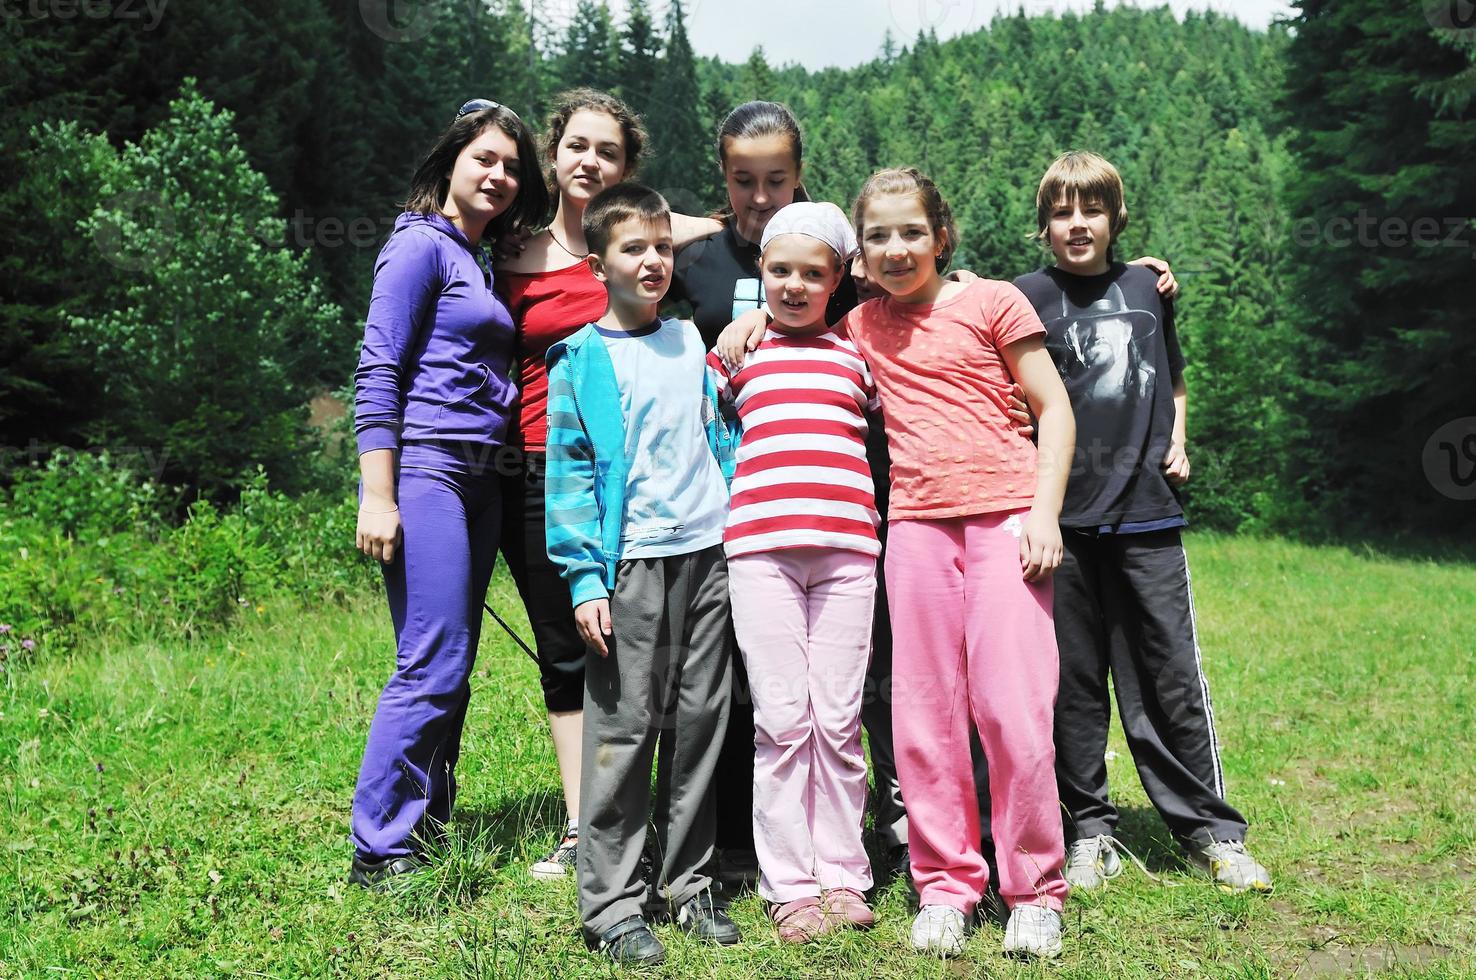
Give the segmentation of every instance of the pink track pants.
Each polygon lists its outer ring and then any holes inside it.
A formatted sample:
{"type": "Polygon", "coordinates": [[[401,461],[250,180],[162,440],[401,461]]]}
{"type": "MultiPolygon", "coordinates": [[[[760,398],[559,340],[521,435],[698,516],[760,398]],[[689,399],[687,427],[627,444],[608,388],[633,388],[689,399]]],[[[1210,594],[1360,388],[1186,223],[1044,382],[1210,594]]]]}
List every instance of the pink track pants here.
{"type": "Polygon", "coordinates": [[[768,901],[784,903],[843,886],[863,891],[872,885],[869,863],[861,838],[867,781],[860,732],[860,711],[869,656],[876,583],[876,559],[859,553],[819,548],[796,548],[732,557],[728,564],[734,626],[749,677],[755,717],[755,744],[753,826],[760,871],[759,894],[768,901]]]}
{"type": "Polygon", "coordinates": [[[976,727],[987,758],[1001,893],[1006,905],[1037,904],[1059,910],[1066,896],[1062,827],[1054,769],[1053,712],[1059,677],[1050,580],[1033,586],[1022,579],[1018,548],[1022,511],[935,520],[898,520],[890,522],[885,568],[894,639],[893,718],[898,774],[908,815],[912,873],[922,904],[950,905],[970,915],[983,893],[989,871],[980,851],[980,822],[970,754],[970,724],[976,727]]]}

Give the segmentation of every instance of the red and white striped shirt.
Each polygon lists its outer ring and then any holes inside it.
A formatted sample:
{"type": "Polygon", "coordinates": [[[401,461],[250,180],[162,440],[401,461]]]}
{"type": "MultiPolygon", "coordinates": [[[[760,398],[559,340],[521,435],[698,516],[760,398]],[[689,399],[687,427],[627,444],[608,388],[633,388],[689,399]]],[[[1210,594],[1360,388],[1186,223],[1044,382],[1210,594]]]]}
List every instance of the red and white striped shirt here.
{"type": "Polygon", "coordinates": [[[831,331],[811,336],[788,336],[770,329],[756,350],[746,355],[743,366],[732,376],[715,352],[708,359],[720,396],[735,406],[743,428],[731,490],[731,507],[723,539],[728,557],[798,547],[819,547],[878,555],[880,551],[872,476],[866,457],[866,408],[876,400],[870,371],[854,344],[831,331]]]}

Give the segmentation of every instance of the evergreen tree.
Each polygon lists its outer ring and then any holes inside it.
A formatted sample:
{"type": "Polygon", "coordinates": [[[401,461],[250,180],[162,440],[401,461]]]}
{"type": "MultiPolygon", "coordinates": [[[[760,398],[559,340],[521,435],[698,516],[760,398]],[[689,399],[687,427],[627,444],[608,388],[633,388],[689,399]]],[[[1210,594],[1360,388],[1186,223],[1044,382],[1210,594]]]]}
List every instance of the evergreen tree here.
{"type": "Polygon", "coordinates": [[[1469,342],[1473,238],[1470,215],[1476,215],[1476,186],[1469,177],[1476,154],[1476,105],[1443,96],[1473,69],[1472,46],[1451,42],[1410,10],[1367,0],[1303,0],[1289,51],[1285,107],[1298,176],[1288,183],[1298,333],[1298,406],[1308,429],[1299,457],[1305,492],[1344,526],[1355,520],[1385,527],[1419,523],[1438,529],[1473,525],[1472,506],[1441,493],[1422,467],[1422,451],[1446,423],[1476,415],[1476,347],[1469,342]]]}
{"type": "Polygon", "coordinates": [[[164,122],[121,150],[70,122],[44,129],[37,151],[67,185],[97,189],[75,233],[91,241],[104,261],[123,274],[92,303],[67,306],[68,329],[107,366],[101,374],[106,412],[88,434],[109,444],[145,447],[156,453],[166,479],[211,494],[226,494],[258,464],[289,487],[301,470],[299,455],[309,398],[318,388],[323,363],[345,365],[356,339],[309,269],[305,255],[267,243],[283,236],[276,201],[263,176],[252,169],[233,132],[231,113],[214,109],[189,80],[164,122]]]}
{"type": "Polygon", "coordinates": [[[667,195],[678,210],[696,211],[711,203],[714,166],[708,155],[709,136],[700,114],[703,101],[694,55],[685,27],[685,15],[680,0],[672,0],[667,10],[665,43],[660,68],[661,88],[652,94],[649,125],[656,151],[647,172],[647,181],[667,195]]]}
{"type": "Polygon", "coordinates": [[[604,0],[579,0],[562,42],[558,71],[561,88],[586,86],[605,91],[614,91],[620,79],[620,44],[610,11],[604,0]]]}
{"type": "Polygon", "coordinates": [[[661,84],[660,69],[661,44],[651,17],[647,0],[629,0],[626,21],[622,34],[623,44],[620,54],[620,68],[619,95],[640,114],[644,115],[650,110],[653,94],[661,84]]]}
{"type": "Polygon", "coordinates": [[[744,101],[775,101],[775,84],[774,75],[767,62],[762,46],[756,46],[751,53],[745,65],[743,80],[743,90],[744,101]]]}

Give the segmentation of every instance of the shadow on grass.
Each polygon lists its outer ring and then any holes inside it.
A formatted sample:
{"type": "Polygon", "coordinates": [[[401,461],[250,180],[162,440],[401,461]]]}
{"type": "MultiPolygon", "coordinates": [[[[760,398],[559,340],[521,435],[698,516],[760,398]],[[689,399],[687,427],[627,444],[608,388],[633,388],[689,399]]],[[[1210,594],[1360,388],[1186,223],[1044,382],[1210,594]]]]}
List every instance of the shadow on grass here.
{"type": "Polygon", "coordinates": [[[1154,807],[1143,805],[1120,807],[1120,818],[1115,837],[1136,854],[1152,872],[1157,873],[1182,871],[1185,866],[1181,850],[1154,807]]]}
{"type": "Polygon", "coordinates": [[[1224,538],[1249,537],[1264,540],[1282,539],[1310,547],[1346,549],[1352,556],[1377,560],[1392,560],[1422,562],[1446,565],[1476,565],[1476,543],[1464,534],[1454,533],[1446,538],[1429,533],[1393,533],[1376,529],[1311,529],[1285,529],[1277,533],[1209,531],[1224,538]]]}
{"type": "Polygon", "coordinates": [[[539,789],[514,797],[507,798],[494,807],[481,809],[466,808],[456,811],[452,816],[451,827],[466,840],[476,842],[481,847],[498,855],[497,866],[501,867],[532,850],[542,850],[545,837],[550,847],[562,829],[566,818],[562,796],[556,790],[539,789]]]}

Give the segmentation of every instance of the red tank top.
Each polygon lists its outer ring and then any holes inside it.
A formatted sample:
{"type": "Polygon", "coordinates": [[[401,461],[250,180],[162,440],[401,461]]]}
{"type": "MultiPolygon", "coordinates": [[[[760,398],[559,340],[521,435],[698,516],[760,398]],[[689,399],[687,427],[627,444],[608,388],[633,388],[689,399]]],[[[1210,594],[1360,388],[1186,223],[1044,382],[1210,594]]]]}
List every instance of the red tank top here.
{"type": "Polygon", "coordinates": [[[518,435],[508,438],[532,451],[545,452],[547,425],[547,376],[545,360],[549,348],[606,312],[608,299],[605,286],[595,278],[586,262],[581,261],[563,269],[534,273],[502,273],[497,277],[509,308],[518,325],[517,346],[520,391],[516,414],[518,435]]]}

